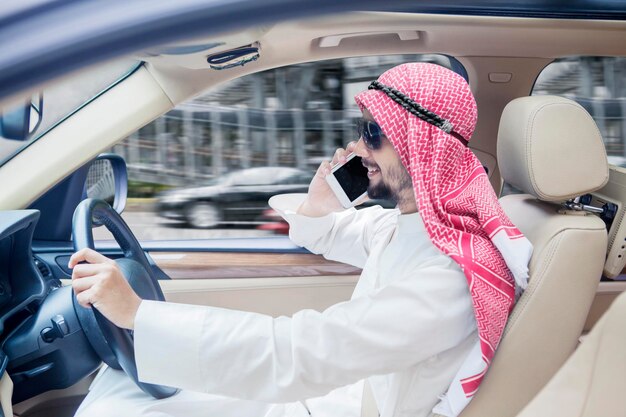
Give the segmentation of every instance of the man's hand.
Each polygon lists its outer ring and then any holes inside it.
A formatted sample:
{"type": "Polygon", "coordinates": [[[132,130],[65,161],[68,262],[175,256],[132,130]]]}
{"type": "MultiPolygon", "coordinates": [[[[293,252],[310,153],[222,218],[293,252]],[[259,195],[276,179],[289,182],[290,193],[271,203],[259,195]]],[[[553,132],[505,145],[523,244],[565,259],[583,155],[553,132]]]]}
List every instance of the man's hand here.
{"type": "Polygon", "coordinates": [[[357,142],[353,142],[348,143],[346,149],[338,148],[335,153],[331,162],[327,161],[322,162],[309,186],[308,197],[302,204],[298,210],[298,213],[304,215],[312,217],[320,217],[333,212],[345,210],[328,184],[324,177],[330,174],[333,166],[339,163],[345,163],[349,154],[353,152],[357,142]]]}
{"type": "Polygon", "coordinates": [[[80,305],[87,308],[94,307],[118,327],[129,329],[133,329],[136,314],[142,300],[138,296],[130,286],[114,261],[91,249],[82,249],[71,256],[68,266],[72,271],[72,286],[80,305]],[[84,261],[88,263],[79,264],[84,261]]]}

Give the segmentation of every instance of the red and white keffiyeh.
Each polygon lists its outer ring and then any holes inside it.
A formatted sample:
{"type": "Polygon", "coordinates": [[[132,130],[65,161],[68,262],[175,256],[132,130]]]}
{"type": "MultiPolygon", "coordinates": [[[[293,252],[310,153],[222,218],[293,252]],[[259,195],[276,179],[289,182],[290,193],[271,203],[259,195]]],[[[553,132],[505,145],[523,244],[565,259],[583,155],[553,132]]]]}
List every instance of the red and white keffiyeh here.
{"type": "MultiPolygon", "coordinates": [[[[476,391],[491,362],[516,299],[516,286],[519,292],[527,287],[528,265],[533,246],[512,223],[501,208],[483,167],[472,151],[453,136],[411,114],[380,90],[366,90],[354,97],[361,109],[367,108],[395,148],[412,179],[418,208],[430,238],[434,245],[457,262],[465,273],[473,302],[479,337],[479,341],[465,361],[446,394],[433,411],[446,416],[457,416],[469,402],[476,391]]],[[[452,123],[455,132],[468,141],[475,128],[477,117],[477,106],[468,84],[460,75],[438,65],[423,63],[411,63],[394,67],[380,76],[378,81],[403,93],[425,108],[452,123]]]]}

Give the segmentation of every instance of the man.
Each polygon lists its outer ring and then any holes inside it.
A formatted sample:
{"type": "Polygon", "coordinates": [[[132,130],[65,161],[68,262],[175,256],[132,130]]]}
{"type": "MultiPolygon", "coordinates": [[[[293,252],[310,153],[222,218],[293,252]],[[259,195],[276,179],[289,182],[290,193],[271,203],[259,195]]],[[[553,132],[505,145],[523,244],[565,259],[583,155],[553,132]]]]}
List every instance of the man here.
{"type": "Polygon", "coordinates": [[[359,416],[363,379],[369,382],[381,416],[458,415],[477,389],[498,344],[518,287],[524,289],[531,246],[503,213],[481,165],[466,145],[476,125],[476,104],[466,82],[455,73],[433,64],[405,64],[388,71],[355,98],[363,113],[359,141],[336,151],[332,162],[320,166],[306,196],[275,196],[269,203],[290,222],[292,240],[314,252],[364,269],[351,299],[320,312],[305,309],[288,318],[212,308],[139,300],[112,261],[90,250],[79,251],[70,258],[74,290],[81,305],[96,307],[117,326],[135,329],[135,350],[140,380],[185,389],[167,400],[152,401],[120,372],[107,369],[99,375],[78,413],[82,416],[108,415],[255,416],[359,416]],[[324,180],[333,163],[342,162],[352,150],[361,156],[370,180],[368,195],[373,198],[393,198],[398,208],[389,211],[378,207],[344,210],[324,180]]]}

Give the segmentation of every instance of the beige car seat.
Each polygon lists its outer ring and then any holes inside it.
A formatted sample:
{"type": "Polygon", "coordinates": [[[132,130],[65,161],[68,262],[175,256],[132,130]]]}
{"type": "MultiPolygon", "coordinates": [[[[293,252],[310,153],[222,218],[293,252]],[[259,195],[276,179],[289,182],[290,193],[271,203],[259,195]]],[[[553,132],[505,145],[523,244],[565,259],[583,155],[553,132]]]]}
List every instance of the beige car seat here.
{"type": "Polygon", "coordinates": [[[517,417],[599,417],[622,417],[626,415],[626,395],[622,392],[623,388],[621,384],[626,378],[626,294],[621,294],[572,356],[545,387],[517,417]]]}
{"type": "Polygon", "coordinates": [[[529,285],[512,312],[493,362],[476,396],[462,413],[462,417],[513,417],[539,392],[575,349],[602,273],[607,247],[607,233],[604,222],[594,214],[563,208],[563,202],[601,188],[608,181],[608,166],[603,142],[594,120],[580,105],[568,99],[552,96],[535,96],[515,99],[505,107],[501,119],[498,136],[498,161],[503,179],[526,194],[507,195],[499,200],[509,217],[534,245],[534,252],[531,260],[529,285]]]}
{"type": "MultiPolygon", "coordinates": [[[[533,244],[534,250],[529,267],[530,277],[529,286],[517,303],[508,321],[504,335],[491,366],[475,397],[461,414],[462,417],[514,417],[539,392],[575,349],[603,270],[607,248],[607,233],[604,222],[594,214],[566,209],[562,203],[581,195],[600,189],[608,181],[608,165],[603,141],[594,121],[582,107],[573,101],[553,96],[535,96],[515,99],[505,107],[501,119],[498,137],[498,161],[503,179],[526,194],[507,195],[499,200],[506,213],[533,244]]],[[[364,394],[362,416],[378,416],[366,383],[364,394]]],[[[566,415],[559,412],[551,415],[566,415]]]]}

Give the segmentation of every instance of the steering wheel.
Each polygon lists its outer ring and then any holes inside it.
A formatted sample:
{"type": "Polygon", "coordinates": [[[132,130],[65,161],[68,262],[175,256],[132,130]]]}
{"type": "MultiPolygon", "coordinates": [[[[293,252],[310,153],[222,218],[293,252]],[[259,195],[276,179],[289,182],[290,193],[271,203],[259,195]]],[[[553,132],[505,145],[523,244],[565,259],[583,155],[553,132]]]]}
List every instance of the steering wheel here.
{"type": "MultiPolygon", "coordinates": [[[[116,261],[134,291],[143,299],[164,301],[164,296],[143,250],[125,222],[117,212],[105,201],[97,199],[86,199],[79,204],[74,212],[72,229],[74,249],[77,251],[84,248],[95,249],[92,228],[94,224],[102,224],[109,230],[122,250],[125,257],[116,261]]],[[[157,399],[167,398],[177,393],[177,388],[139,382],[134,352],[134,340],[132,331],[118,327],[101,314],[96,308],[83,308],[72,291],[74,308],[88,340],[103,361],[112,368],[124,370],[140,389],[157,399]]]]}

